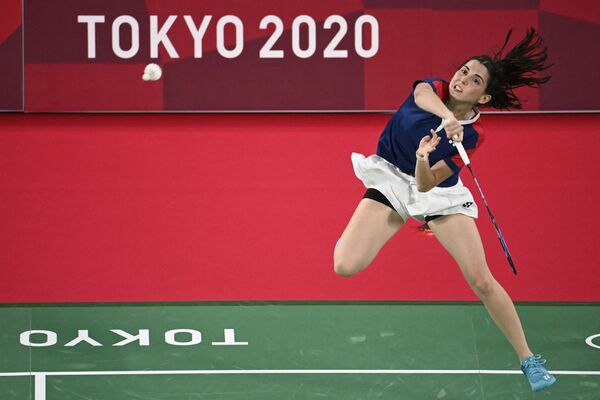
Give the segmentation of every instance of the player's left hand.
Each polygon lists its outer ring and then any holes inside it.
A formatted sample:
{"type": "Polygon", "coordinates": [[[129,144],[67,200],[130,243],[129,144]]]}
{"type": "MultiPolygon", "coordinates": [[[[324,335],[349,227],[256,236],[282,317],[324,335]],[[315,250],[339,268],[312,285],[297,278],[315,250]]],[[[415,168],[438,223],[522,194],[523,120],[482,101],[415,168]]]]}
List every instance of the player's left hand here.
{"type": "Polygon", "coordinates": [[[431,136],[427,135],[421,139],[417,153],[422,156],[426,156],[430,153],[434,151],[439,143],[440,143],[441,137],[437,135],[435,131],[432,129],[430,130],[431,136]]]}

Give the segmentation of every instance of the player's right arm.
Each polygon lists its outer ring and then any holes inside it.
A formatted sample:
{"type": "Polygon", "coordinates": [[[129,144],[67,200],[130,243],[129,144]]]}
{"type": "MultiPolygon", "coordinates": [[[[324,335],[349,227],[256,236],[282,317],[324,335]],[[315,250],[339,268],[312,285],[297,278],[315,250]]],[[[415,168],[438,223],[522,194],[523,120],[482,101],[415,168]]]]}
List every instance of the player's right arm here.
{"type": "Polygon", "coordinates": [[[421,82],[414,88],[414,96],[415,102],[418,107],[439,117],[447,121],[444,128],[448,137],[456,141],[462,141],[462,135],[463,127],[458,122],[454,115],[446,106],[427,82],[421,82]]]}

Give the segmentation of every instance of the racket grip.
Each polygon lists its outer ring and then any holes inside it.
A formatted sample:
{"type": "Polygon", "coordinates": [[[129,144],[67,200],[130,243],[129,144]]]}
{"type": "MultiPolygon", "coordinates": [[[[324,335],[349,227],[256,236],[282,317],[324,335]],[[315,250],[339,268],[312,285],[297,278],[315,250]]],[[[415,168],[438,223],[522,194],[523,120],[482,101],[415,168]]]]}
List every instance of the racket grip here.
{"type": "Polygon", "coordinates": [[[454,144],[457,149],[459,154],[465,165],[469,165],[470,163],[469,157],[468,156],[461,142],[454,142],[454,144]]]}
{"type": "MultiPolygon", "coordinates": [[[[454,144],[458,151],[460,156],[463,161],[465,165],[470,165],[470,161],[468,156],[461,142],[454,142],[454,144]]],[[[442,119],[440,125],[436,128],[435,132],[437,133],[442,130],[447,123],[449,119],[442,119]]]]}

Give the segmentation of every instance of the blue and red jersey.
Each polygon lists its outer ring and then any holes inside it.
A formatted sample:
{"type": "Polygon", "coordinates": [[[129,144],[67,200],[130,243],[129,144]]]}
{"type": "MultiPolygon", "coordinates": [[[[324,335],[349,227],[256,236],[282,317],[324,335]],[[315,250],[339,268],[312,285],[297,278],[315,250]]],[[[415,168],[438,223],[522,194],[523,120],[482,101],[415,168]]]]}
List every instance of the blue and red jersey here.
{"type": "MultiPolygon", "coordinates": [[[[449,97],[448,82],[438,78],[430,78],[416,81],[413,86],[413,91],[390,120],[381,135],[378,143],[377,154],[396,166],[403,172],[415,176],[416,151],[422,138],[430,134],[430,129],[436,129],[441,123],[441,118],[431,113],[421,109],[416,105],[414,97],[414,87],[421,82],[427,82],[444,103],[449,97]]],[[[430,153],[429,160],[431,166],[442,160],[455,172],[447,179],[437,186],[442,187],[454,186],[458,181],[458,175],[464,164],[458,153],[457,149],[446,139],[445,132],[441,131],[437,134],[443,135],[442,139],[434,152],[430,153]]],[[[463,125],[463,145],[469,156],[484,143],[481,124],[478,119],[474,124],[463,125]]]]}

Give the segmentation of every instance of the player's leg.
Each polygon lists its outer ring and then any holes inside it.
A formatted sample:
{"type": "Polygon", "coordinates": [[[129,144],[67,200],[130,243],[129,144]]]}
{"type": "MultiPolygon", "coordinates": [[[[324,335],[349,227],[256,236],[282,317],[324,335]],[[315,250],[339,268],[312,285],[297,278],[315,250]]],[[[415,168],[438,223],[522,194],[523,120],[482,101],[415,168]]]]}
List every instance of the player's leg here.
{"type": "Polygon", "coordinates": [[[512,301],[500,284],[495,280],[490,271],[487,264],[482,243],[474,220],[470,217],[460,214],[444,216],[432,220],[428,223],[438,240],[453,257],[458,264],[469,285],[482,301],[492,318],[518,354],[520,361],[532,354],[528,346],[520,320],[512,301]]]}
{"type": "Polygon", "coordinates": [[[388,206],[378,201],[368,198],[364,198],[360,202],[345,230],[336,245],[334,252],[334,268],[336,273],[346,277],[351,276],[365,269],[372,261],[387,241],[400,229],[404,222],[398,213],[388,206]]]}

